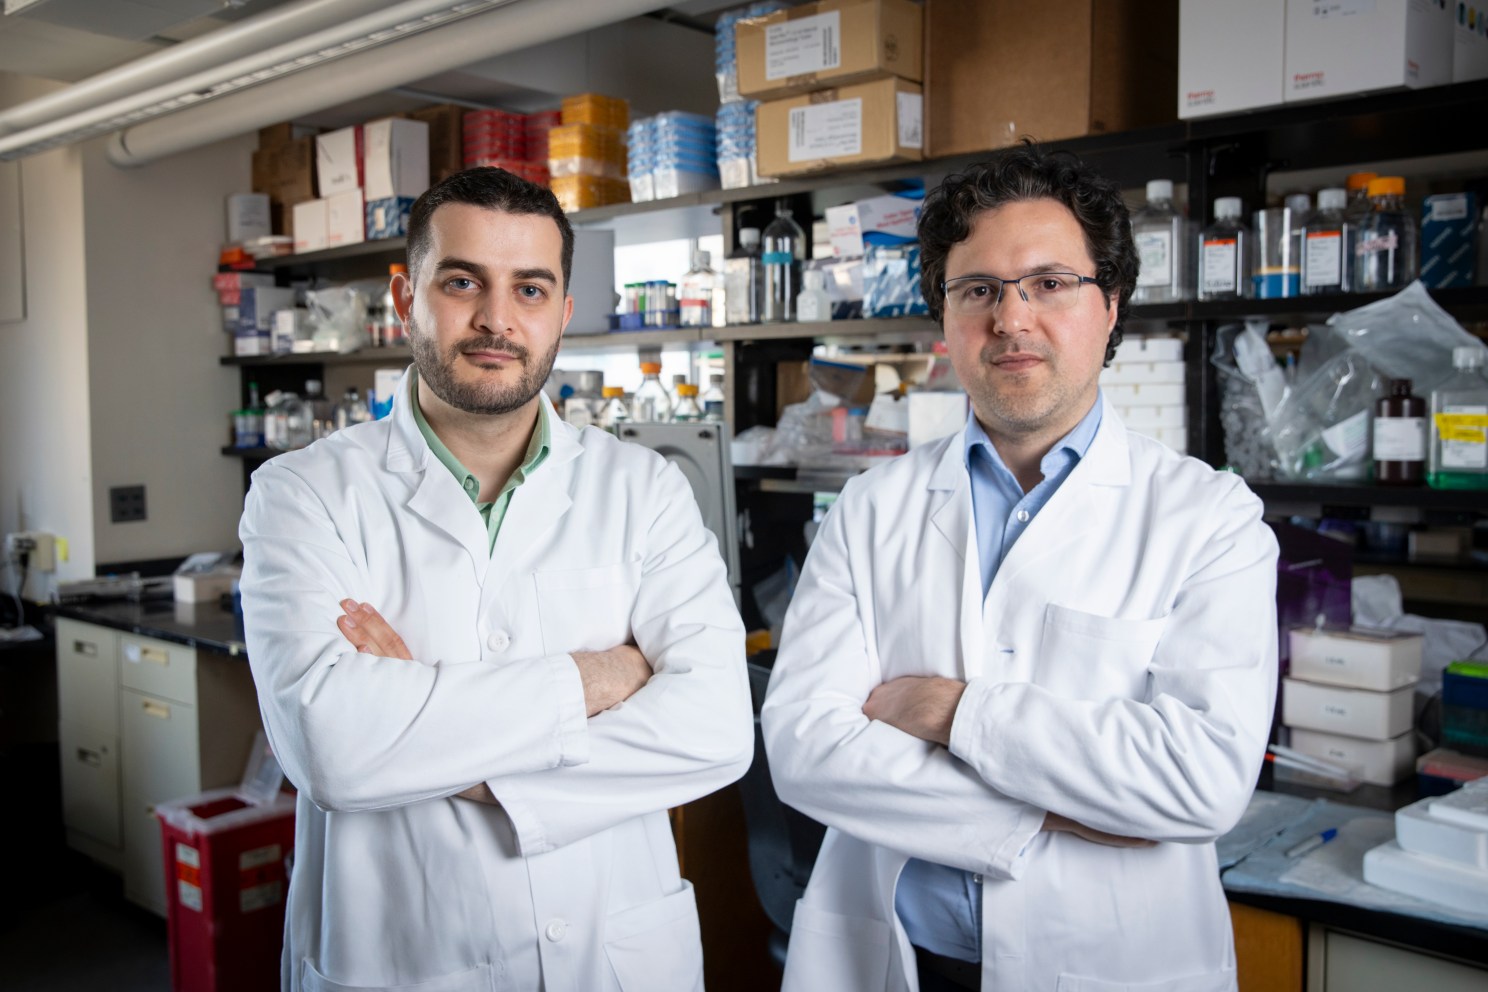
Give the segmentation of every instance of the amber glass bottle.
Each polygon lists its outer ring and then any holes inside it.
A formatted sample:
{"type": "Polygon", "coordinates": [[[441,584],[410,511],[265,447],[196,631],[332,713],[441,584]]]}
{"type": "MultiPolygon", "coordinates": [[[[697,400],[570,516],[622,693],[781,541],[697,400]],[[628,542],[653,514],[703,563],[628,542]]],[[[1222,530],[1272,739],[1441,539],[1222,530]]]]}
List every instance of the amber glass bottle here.
{"type": "Polygon", "coordinates": [[[1388,381],[1388,394],[1376,401],[1373,440],[1374,473],[1376,483],[1384,485],[1421,485],[1425,482],[1427,445],[1426,401],[1411,394],[1412,382],[1405,379],[1393,379],[1388,381]]]}

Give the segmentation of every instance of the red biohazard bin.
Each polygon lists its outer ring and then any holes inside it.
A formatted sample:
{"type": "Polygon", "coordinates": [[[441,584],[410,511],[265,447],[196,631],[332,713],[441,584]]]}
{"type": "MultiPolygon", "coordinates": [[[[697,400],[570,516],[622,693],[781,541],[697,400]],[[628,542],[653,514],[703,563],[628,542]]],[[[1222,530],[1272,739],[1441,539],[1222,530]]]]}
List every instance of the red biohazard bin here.
{"type": "Polygon", "coordinates": [[[174,992],[256,992],[278,988],[290,859],[294,840],[294,798],[283,794],[256,806],[239,797],[237,789],[224,789],[156,805],[156,815],[160,822],[166,878],[167,917],[172,986],[174,992]]]}

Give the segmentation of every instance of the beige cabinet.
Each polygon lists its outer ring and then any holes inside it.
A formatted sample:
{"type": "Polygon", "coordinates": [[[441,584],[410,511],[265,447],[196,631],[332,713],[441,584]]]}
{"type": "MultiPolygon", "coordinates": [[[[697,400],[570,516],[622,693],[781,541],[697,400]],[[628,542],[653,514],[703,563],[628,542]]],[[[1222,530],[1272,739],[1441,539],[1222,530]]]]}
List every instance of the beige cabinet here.
{"type": "Polygon", "coordinates": [[[239,782],[260,723],[255,692],[246,659],[68,620],[58,620],[59,690],[62,727],[64,814],[70,846],[123,870],[125,897],[162,915],[166,910],[160,832],[154,813],[155,804],[239,782]]]}
{"type": "Polygon", "coordinates": [[[1433,992],[1479,992],[1488,987],[1488,971],[1478,965],[1337,931],[1318,925],[1309,926],[1307,992],[1395,992],[1402,989],[1429,989],[1433,992]]]}

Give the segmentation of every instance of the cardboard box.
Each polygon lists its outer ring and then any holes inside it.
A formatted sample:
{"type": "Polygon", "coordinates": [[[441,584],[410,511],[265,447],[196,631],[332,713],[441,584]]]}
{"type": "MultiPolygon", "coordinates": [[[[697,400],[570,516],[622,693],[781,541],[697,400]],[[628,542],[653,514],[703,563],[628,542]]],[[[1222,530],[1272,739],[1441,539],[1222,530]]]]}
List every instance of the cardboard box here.
{"type": "Polygon", "coordinates": [[[409,117],[414,120],[422,121],[428,125],[429,161],[429,175],[431,184],[463,169],[463,126],[464,108],[451,104],[442,104],[410,112],[409,117]]]}
{"type": "Polygon", "coordinates": [[[897,195],[889,194],[826,209],[826,220],[834,257],[862,257],[867,243],[902,244],[917,241],[917,219],[924,199],[917,195],[897,195]]]}
{"type": "Polygon", "coordinates": [[[369,241],[406,236],[411,207],[415,201],[413,197],[390,197],[376,200],[368,200],[365,205],[365,239],[369,241]]]}
{"type": "Polygon", "coordinates": [[[1423,638],[1420,633],[1373,629],[1358,627],[1346,629],[1303,627],[1289,631],[1290,675],[1310,681],[1380,691],[1388,691],[1414,684],[1419,678],[1422,661],[1423,638]]]}
{"type": "Polygon", "coordinates": [[[295,253],[299,254],[319,250],[327,247],[328,222],[327,199],[314,199],[294,204],[291,211],[295,253]]]}
{"type": "Polygon", "coordinates": [[[1469,20],[1459,3],[1453,29],[1454,42],[1452,61],[1452,82],[1459,82],[1488,78],[1488,13],[1481,4],[1476,7],[1476,18],[1469,20]]]}
{"type": "Polygon", "coordinates": [[[365,240],[365,208],[362,190],[356,188],[334,194],[326,199],[326,247],[332,247],[359,243],[365,240]]]}
{"type": "Polygon", "coordinates": [[[756,111],[758,171],[763,176],[788,176],[845,167],[896,161],[915,161],[923,159],[922,98],[920,85],[894,78],[800,95],[760,104],[756,111]]]}
{"type": "Polygon", "coordinates": [[[256,193],[232,194],[226,197],[226,242],[239,243],[262,237],[268,237],[271,233],[270,198],[267,193],[256,193]]]}
{"type": "Polygon", "coordinates": [[[239,293],[238,314],[238,332],[247,335],[261,334],[267,337],[271,334],[273,323],[273,314],[276,310],[293,307],[295,293],[291,288],[257,286],[242,288],[239,293]]]}
{"type": "Polygon", "coordinates": [[[1180,0],[1177,96],[1177,115],[1183,119],[1218,115],[1281,104],[1284,100],[1284,52],[1287,0],[1247,0],[1242,4],[1227,0],[1180,0]]]}
{"type": "Polygon", "coordinates": [[[823,0],[737,23],[735,35],[740,96],[762,101],[811,90],[893,77],[919,82],[923,77],[923,24],[921,7],[906,0],[823,0]]]}
{"type": "Polygon", "coordinates": [[[327,198],[334,194],[360,188],[363,184],[362,167],[362,129],[359,125],[319,135],[315,139],[316,157],[317,195],[321,198],[327,198]]]}
{"type": "Polygon", "coordinates": [[[1377,785],[1390,786],[1410,776],[1414,772],[1415,752],[1414,732],[1407,732],[1395,738],[1382,741],[1369,741],[1333,734],[1293,728],[1290,739],[1290,746],[1301,753],[1347,767],[1358,768],[1360,781],[1377,785]]]}
{"type": "Polygon", "coordinates": [[[1451,81],[1453,52],[1452,6],[1416,0],[1288,0],[1285,43],[1284,99],[1289,103],[1370,91],[1440,85],[1451,81]]]}
{"type": "Polygon", "coordinates": [[[290,122],[282,122],[259,129],[257,149],[262,150],[275,149],[291,142],[307,138],[312,138],[319,133],[319,129],[313,125],[290,122]]]}
{"type": "Polygon", "coordinates": [[[405,197],[414,199],[429,187],[429,126],[425,122],[400,118],[386,118],[363,125],[363,190],[366,201],[405,197]]]}
{"type": "Polygon", "coordinates": [[[1410,731],[1413,723],[1414,686],[1406,686],[1387,693],[1319,684],[1295,678],[1283,678],[1283,722],[1286,726],[1376,741],[1390,740],[1410,731]]]}
{"type": "Polygon", "coordinates": [[[1044,141],[1137,128],[1173,120],[1171,97],[1177,78],[1177,0],[1083,0],[1060,4],[1043,17],[1018,0],[933,0],[927,8],[926,98],[928,154],[933,157],[1009,147],[1025,135],[1044,141]]]}
{"type": "Polygon", "coordinates": [[[1420,279],[1429,288],[1467,287],[1474,284],[1477,264],[1477,228],[1479,216],[1477,198],[1471,191],[1427,196],[1422,204],[1420,279]]]}
{"type": "Polygon", "coordinates": [[[252,154],[252,187],[255,192],[270,193],[271,197],[291,205],[315,197],[316,142],[314,138],[303,138],[273,148],[256,151],[252,154]]]}

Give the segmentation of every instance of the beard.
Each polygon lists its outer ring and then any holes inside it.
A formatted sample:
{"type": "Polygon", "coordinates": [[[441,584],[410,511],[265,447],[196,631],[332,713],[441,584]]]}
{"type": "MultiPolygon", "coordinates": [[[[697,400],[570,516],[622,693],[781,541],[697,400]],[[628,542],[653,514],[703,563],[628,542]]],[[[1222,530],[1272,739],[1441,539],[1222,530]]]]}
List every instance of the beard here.
{"type": "Polygon", "coordinates": [[[489,335],[474,336],[452,344],[442,354],[434,337],[422,334],[410,314],[408,321],[408,339],[419,378],[442,400],[453,408],[472,414],[489,416],[510,413],[524,406],[537,395],[551,372],[561,341],[560,336],[545,354],[534,357],[532,350],[502,337],[489,335]],[[475,351],[493,351],[511,355],[518,361],[520,374],[516,382],[508,384],[486,381],[462,382],[455,373],[463,355],[475,351]]]}

